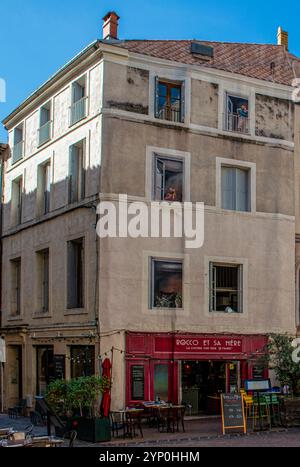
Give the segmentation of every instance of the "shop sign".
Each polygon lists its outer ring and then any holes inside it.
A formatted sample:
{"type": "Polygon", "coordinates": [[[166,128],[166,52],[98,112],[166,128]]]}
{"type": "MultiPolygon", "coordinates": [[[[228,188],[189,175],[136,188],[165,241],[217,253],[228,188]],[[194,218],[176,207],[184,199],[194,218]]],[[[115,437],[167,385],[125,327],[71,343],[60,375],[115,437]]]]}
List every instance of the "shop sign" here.
{"type": "Polygon", "coordinates": [[[202,353],[241,353],[243,349],[243,341],[242,339],[226,337],[204,338],[198,338],[185,337],[181,338],[175,338],[175,352],[180,353],[184,352],[195,353],[201,352],[202,353]]]}

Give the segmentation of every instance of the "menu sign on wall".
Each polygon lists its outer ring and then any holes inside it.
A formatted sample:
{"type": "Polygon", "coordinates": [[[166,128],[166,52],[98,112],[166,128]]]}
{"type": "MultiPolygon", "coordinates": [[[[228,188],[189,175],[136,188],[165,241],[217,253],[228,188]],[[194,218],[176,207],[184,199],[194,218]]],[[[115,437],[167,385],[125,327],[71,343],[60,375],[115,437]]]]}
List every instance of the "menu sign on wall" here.
{"type": "Polygon", "coordinates": [[[144,397],[145,389],[145,379],[144,366],[140,365],[136,365],[131,367],[132,395],[131,395],[132,400],[136,400],[137,401],[141,400],[142,401],[146,398],[144,397]]]}
{"type": "Polygon", "coordinates": [[[61,380],[65,380],[66,374],[66,356],[64,355],[54,355],[53,359],[54,371],[54,379],[61,380]]]}

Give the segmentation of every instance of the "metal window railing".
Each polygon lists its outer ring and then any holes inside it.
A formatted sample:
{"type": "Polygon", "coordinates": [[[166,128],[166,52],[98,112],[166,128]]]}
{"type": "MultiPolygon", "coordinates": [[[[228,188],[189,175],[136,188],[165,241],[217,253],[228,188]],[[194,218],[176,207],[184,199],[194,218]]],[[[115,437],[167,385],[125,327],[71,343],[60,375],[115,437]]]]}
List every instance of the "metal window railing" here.
{"type": "Polygon", "coordinates": [[[47,123],[42,126],[38,129],[39,137],[39,145],[40,145],[44,144],[50,140],[51,136],[51,121],[48,121],[47,123]]]}
{"type": "Polygon", "coordinates": [[[24,141],[20,141],[20,142],[14,145],[12,153],[12,160],[13,164],[17,162],[22,159],[23,155],[24,143],[24,141]]]}
{"type": "Polygon", "coordinates": [[[73,103],[70,108],[70,126],[71,126],[78,122],[87,116],[87,97],[85,97],[73,103]]]}
{"type": "Polygon", "coordinates": [[[180,123],[181,121],[181,109],[173,109],[169,107],[166,106],[158,110],[158,114],[157,117],[158,119],[170,121],[180,123]]]}
{"type": "Polygon", "coordinates": [[[229,112],[224,114],[224,130],[227,131],[235,132],[239,133],[248,134],[250,133],[249,118],[247,117],[241,116],[235,113],[229,113],[229,112]]]}

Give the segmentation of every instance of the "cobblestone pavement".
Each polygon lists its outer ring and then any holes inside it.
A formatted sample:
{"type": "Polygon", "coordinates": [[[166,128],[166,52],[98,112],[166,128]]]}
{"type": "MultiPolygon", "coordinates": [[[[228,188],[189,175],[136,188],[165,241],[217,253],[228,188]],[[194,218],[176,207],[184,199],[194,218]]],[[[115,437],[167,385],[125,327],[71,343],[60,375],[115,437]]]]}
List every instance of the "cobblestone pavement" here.
{"type": "MultiPolygon", "coordinates": [[[[152,430],[146,430],[145,439],[138,438],[133,440],[124,440],[121,438],[109,443],[95,445],[78,441],[76,443],[76,447],[88,447],[109,449],[111,447],[118,447],[119,449],[131,447],[141,447],[146,449],[151,447],[160,448],[166,448],[213,447],[300,447],[300,428],[288,429],[281,428],[271,432],[251,433],[248,435],[231,435],[221,436],[219,428],[220,423],[218,419],[190,421],[188,421],[186,433],[166,434],[159,434],[152,430]]],[[[30,420],[26,418],[11,419],[5,415],[0,415],[0,428],[8,427],[12,427],[16,430],[23,430],[30,425],[30,420]]],[[[34,427],[33,435],[42,436],[47,434],[47,429],[43,426],[34,427]]]]}

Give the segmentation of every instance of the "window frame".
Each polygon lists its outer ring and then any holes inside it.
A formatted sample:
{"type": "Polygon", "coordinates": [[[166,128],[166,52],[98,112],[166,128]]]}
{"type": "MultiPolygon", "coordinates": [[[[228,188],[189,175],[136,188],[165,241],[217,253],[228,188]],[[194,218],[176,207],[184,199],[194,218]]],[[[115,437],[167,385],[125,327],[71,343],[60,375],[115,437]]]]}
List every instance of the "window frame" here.
{"type": "Polygon", "coordinates": [[[36,315],[48,316],[50,313],[50,286],[51,267],[50,248],[48,247],[43,249],[36,252],[36,287],[37,285],[36,294],[36,315]],[[48,258],[48,275],[47,290],[47,308],[44,307],[45,301],[45,257],[46,253],[48,258]]]}
{"type": "MultiPolygon", "coordinates": [[[[152,200],[154,201],[163,202],[167,200],[161,199],[157,199],[156,195],[157,191],[157,175],[156,173],[157,163],[160,159],[163,163],[165,161],[176,162],[181,163],[182,167],[181,178],[182,176],[182,197],[181,201],[177,200],[174,200],[173,202],[177,202],[182,203],[185,201],[186,183],[185,163],[185,159],[182,157],[175,157],[154,153],[153,156],[152,180],[152,200]]],[[[172,202],[172,201],[168,201],[168,202],[172,202]]]]}
{"type": "Polygon", "coordinates": [[[173,311],[175,310],[180,311],[184,310],[185,305],[185,301],[184,272],[184,259],[150,257],[150,263],[149,267],[150,271],[149,278],[149,309],[158,311],[163,310],[169,310],[173,311]],[[159,307],[155,306],[155,263],[166,263],[181,264],[182,268],[181,272],[182,288],[181,286],[182,292],[182,303],[181,307],[159,307]]]}
{"type": "Polygon", "coordinates": [[[69,146],[69,151],[68,174],[68,203],[69,205],[80,202],[84,200],[86,196],[86,140],[85,138],[69,146]],[[73,183],[72,177],[74,176],[72,173],[72,166],[76,167],[76,175],[77,179],[76,196],[73,197],[73,183]],[[76,165],[71,158],[76,157],[76,165]],[[76,156],[74,149],[76,149],[76,156]]]}
{"type": "Polygon", "coordinates": [[[245,93],[246,94],[241,94],[233,92],[227,91],[225,91],[225,103],[223,113],[224,111],[223,126],[223,130],[227,132],[238,134],[246,135],[250,135],[251,133],[251,119],[252,115],[251,100],[250,96],[245,93]],[[248,118],[247,116],[248,124],[248,131],[244,131],[230,130],[228,127],[227,123],[227,119],[229,112],[228,100],[230,97],[240,99],[242,99],[248,102],[248,118]]]}
{"type": "Polygon", "coordinates": [[[88,117],[89,113],[89,108],[88,104],[89,100],[88,95],[88,75],[84,74],[76,79],[71,83],[70,90],[70,97],[69,120],[69,126],[70,128],[77,124],[81,122],[88,117]],[[76,103],[81,101],[83,102],[83,115],[77,119],[73,119],[73,110],[76,103]],[[84,91],[83,93],[84,95],[78,99],[74,98],[76,86],[80,86],[84,91]]]}
{"type": "Polygon", "coordinates": [[[67,304],[66,309],[68,313],[73,312],[77,310],[84,311],[86,306],[86,295],[87,291],[86,282],[86,271],[87,267],[86,258],[86,243],[85,238],[86,237],[82,236],[71,239],[67,241],[67,262],[66,267],[67,271],[66,276],[66,281],[67,285],[66,290],[66,296],[67,304]],[[78,277],[73,278],[76,283],[76,290],[77,295],[76,299],[70,295],[71,278],[69,278],[69,275],[71,258],[69,257],[70,253],[70,248],[71,244],[82,244],[81,252],[84,255],[81,259],[82,268],[80,273],[81,277],[81,292],[78,291],[78,283],[79,285],[78,277]],[[79,300],[79,294],[82,297],[79,300]]]}
{"type": "Polygon", "coordinates": [[[234,213],[240,215],[245,215],[256,214],[256,175],[257,171],[256,167],[256,163],[245,161],[226,158],[221,157],[217,157],[216,160],[216,208],[227,212],[234,213]],[[244,169],[249,170],[249,179],[248,188],[250,192],[248,197],[249,209],[248,211],[240,211],[224,209],[222,206],[222,167],[224,166],[232,168],[244,169]]]}
{"type": "Polygon", "coordinates": [[[213,285],[215,280],[214,275],[214,268],[220,267],[232,268],[237,269],[237,289],[232,289],[232,292],[237,292],[238,302],[238,311],[231,314],[236,315],[243,314],[243,298],[244,288],[243,279],[244,273],[243,268],[243,264],[216,262],[214,261],[209,263],[209,313],[221,313],[228,314],[224,309],[224,311],[215,309],[214,305],[216,305],[218,289],[217,287],[213,285]]]}
{"type": "Polygon", "coordinates": [[[12,181],[11,188],[11,197],[12,201],[11,212],[11,223],[12,227],[17,227],[22,224],[23,216],[23,199],[24,179],[23,174],[22,174],[12,181]]]}
{"type": "Polygon", "coordinates": [[[50,100],[40,107],[39,112],[39,118],[38,139],[38,148],[41,147],[50,141],[51,141],[52,137],[52,100],[50,100]],[[45,127],[48,123],[49,125],[49,136],[45,140],[41,141],[41,129],[45,127]],[[42,124],[42,113],[44,110],[49,112],[49,119],[46,123],[42,124]]]}
{"type": "Polygon", "coordinates": [[[10,317],[18,319],[22,318],[22,260],[21,256],[10,259],[11,275],[10,274],[11,279],[10,284],[11,287],[10,292],[10,317]],[[13,310],[13,304],[16,307],[13,310]]]}
{"type": "Polygon", "coordinates": [[[183,79],[175,79],[165,78],[161,76],[155,76],[155,84],[154,89],[155,93],[154,106],[154,118],[160,121],[168,122],[174,124],[184,124],[186,121],[186,110],[185,106],[186,100],[186,81],[183,79]],[[175,88],[180,89],[180,108],[179,119],[177,120],[168,119],[159,117],[159,100],[160,96],[159,89],[160,84],[166,85],[167,89],[167,94],[166,99],[168,103],[166,107],[171,109],[171,91],[172,87],[175,88]]]}

